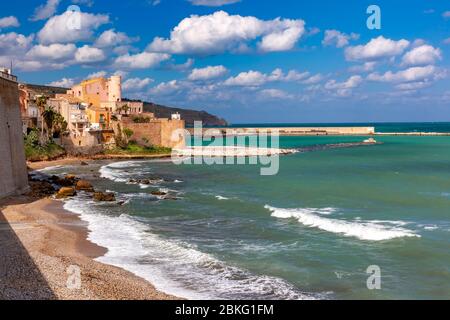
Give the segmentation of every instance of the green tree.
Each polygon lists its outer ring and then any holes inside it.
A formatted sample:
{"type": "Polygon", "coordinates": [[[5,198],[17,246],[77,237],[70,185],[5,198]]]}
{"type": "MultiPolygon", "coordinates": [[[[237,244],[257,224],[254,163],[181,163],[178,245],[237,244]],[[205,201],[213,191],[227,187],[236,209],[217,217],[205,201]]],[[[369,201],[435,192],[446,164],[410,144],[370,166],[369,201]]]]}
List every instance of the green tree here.
{"type": "Polygon", "coordinates": [[[63,116],[59,113],[55,113],[55,117],[53,123],[53,128],[52,130],[54,134],[60,135],[66,132],[67,130],[68,124],[65,120],[63,116]]]}
{"type": "Polygon", "coordinates": [[[132,130],[128,128],[124,128],[123,131],[123,132],[127,137],[128,139],[132,137],[134,133],[133,130],[132,130]]]}
{"type": "Polygon", "coordinates": [[[122,110],[126,113],[124,114],[128,114],[128,113],[130,109],[130,108],[126,103],[123,107],[122,105],[122,110]]]}
{"type": "Polygon", "coordinates": [[[57,118],[57,114],[52,108],[48,108],[44,110],[44,111],[41,115],[45,124],[47,133],[47,139],[51,138],[53,135],[53,131],[55,123],[55,119],[57,118]]]}
{"type": "Polygon", "coordinates": [[[45,96],[39,96],[36,100],[36,104],[41,115],[41,135],[40,140],[41,138],[41,142],[43,145],[46,141],[44,134],[44,117],[42,116],[45,111],[46,107],[47,109],[47,104],[48,98],[45,96]]]}

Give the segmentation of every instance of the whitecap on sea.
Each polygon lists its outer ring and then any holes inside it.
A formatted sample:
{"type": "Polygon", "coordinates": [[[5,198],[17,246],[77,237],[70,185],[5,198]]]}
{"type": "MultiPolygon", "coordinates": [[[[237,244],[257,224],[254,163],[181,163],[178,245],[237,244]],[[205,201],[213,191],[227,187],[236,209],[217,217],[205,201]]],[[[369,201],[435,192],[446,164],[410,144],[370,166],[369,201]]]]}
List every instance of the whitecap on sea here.
{"type": "Polygon", "coordinates": [[[272,216],[281,219],[295,219],[302,224],[306,226],[337,234],[341,234],[348,237],[354,237],[362,240],[373,241],[379,241],[405,237],[421,237],[412,231],[402,227],[408,223],[401,221],[364,221],[360,220],[352,221],[336,219],[321,216],[320,209],[298,208],[300,209],[285,209],[277,208],[266,205],[265,208],[272,212],[272,216]]]}
{"type": "Polygon", "coordinates": [[[218,200],[231,200],[229,198],[218,195],[214,197],[218,200]]]}
{"type": "Polygon", "coordinates": [[[128,182],[131,176],[137,176],[142,175],[148,173],[148,172],[144,170],[141,165],[144,161],[124,161],[122,162],[117,162],[102,166],[99,170],[100,176],[102,178],[108,179],[115,182],[128,182]]]}

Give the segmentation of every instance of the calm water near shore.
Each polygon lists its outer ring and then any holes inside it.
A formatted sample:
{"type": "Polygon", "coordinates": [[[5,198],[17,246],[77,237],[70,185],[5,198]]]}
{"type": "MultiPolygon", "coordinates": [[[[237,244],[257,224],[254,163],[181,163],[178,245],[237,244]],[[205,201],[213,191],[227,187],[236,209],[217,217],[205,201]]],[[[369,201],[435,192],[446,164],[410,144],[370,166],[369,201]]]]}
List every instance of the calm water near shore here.
{"type": "MultiPolygon", "coordinates": [[[[89,166],[50,168],[46,173],[73,173],[92,180],[98,189],[116,192],[119,201],[126,201],[123,205],[94,203],[83,193],[66,203],[65,208],[80,213],[89,224],[91,240],[109,249],[108,254],[98,260],[122,267],[150,280],[160,290],[186,298],[283,299],[323,298],[327,299],[450,298],[450,139],[446,137],[379,137],[380,145],[333,149],[324,148],[281,157],[279,174],[275,176],[259,176],[259,166],[227,166],[187,165],[177,166],[166,160],[115,162],[97,162],[89,166]],[[366,268],[377,264],[381,269],[381,290],[368,291],[366,268]],[[165,179],[149,186],[128,183],[129,179],[157,178],[165,179]],[[149,193],[160,189],[179,200],[161,200],[149,193]]],[[[281,137],[281,148],[304,148],[309,146],[363,141],[364,137],[281,137]]]]}

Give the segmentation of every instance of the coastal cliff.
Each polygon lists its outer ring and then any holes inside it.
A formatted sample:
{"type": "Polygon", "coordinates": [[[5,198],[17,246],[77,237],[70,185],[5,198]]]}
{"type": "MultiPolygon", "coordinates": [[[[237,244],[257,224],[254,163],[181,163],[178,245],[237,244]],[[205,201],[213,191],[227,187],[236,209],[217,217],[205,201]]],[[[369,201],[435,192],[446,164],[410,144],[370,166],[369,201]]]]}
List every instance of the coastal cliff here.
{"type": "Polygon", "coordinates": [[[156,117],[163,118],[170,118],[171,114],[178,113],[182,116],[181,117],[185,122],[187,126],[193,126],[194,121],[202,121],[204,126],[226,126],[228,125],[227,121],[223,119],[209,113],[205,111],[200,111],[170,107],[149,102],[144,102],[144,111],[147,112],[155,113],[156,117]]]}

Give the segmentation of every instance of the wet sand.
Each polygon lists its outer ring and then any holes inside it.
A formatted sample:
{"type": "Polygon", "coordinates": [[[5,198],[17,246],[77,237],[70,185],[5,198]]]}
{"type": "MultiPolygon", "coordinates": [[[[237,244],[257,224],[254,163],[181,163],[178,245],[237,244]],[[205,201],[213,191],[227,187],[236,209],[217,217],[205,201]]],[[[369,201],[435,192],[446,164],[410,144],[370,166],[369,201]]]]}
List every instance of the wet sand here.
{"type": "Polygon", "coordinates": [[[90,157],[67,157],[56,160],[43,161],[33,162],[27,162],[27,167],[33,170],[38,170],[54,166],[79,165],[83,162],[88,163],[93,161],[102,160],[130,160],[137,159],[135,160],[144,159],[153,159],[170,158],[172,154],[159,154],[137,155],[127,155],[97,155],[90,157]]]}

